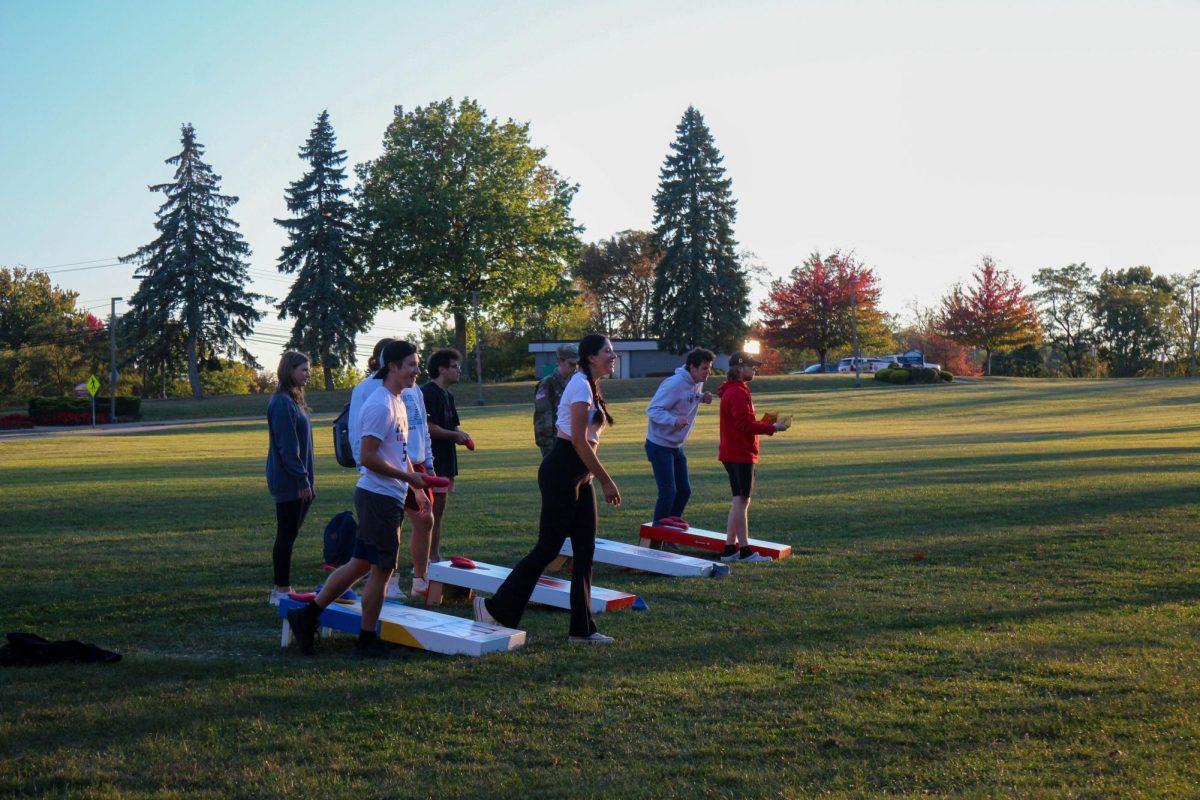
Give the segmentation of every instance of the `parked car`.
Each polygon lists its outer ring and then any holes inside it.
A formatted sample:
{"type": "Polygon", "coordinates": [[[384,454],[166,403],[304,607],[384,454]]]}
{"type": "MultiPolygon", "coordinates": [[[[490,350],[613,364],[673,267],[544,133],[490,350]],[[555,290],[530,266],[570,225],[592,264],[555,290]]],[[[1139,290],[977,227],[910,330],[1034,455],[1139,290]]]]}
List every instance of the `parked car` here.
{"type": "MultiPolygon", "coordinates": [[[[858,364],[858,371],[865,373],[872,373],[877,371],[886,367],[888,363],[886,360],[878,358],[859,357],[857,360],[858,364]]],[[[836,369],[840,373],[847,373],[854,372],[856,360],[852,357],[840,359],[836,369]]]]}
{"type": "Polygon", "coordinates": [[[837,365],[832,363],[827,363],[823,364],[819,362],[806,367],[802,370],[793,371],[791,374],[806,374],[833,373],[837,372],[837,365]]]}

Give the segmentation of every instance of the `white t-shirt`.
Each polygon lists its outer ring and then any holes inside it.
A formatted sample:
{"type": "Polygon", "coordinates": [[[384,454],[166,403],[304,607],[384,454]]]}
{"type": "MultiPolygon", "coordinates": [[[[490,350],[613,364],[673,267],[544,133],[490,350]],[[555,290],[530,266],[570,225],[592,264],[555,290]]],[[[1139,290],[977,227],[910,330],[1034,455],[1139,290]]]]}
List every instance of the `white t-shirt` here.
{"type": "Polygon", "coordinates": [[[382,384],[382,380],[370,376],[355,386],[351,393],[348,423],[348,432],[353,456],[356,463],[360,461],[361,441],[361,429],[360,422],[362,406],[365,402],[382,384]]]}
{"type": "MultiPolygon", "coordinates": [[[[382,385],[363,403],[360,419],[361,436],[377,438],[381,443],[378,452],[386,463],[393,468],[409,471],[409,465],[406,449],[408,434],[408,420],[406,408],[401,398],[393,394],[382,385]]],[[[367,491],[392,497],[403,504],[409,487],[404,481],[374,472],[366,467],[359,465],[360,477],[356,486],[367,491]]]]}
{"type": "Polygon", "coordinates": [[[401,398],[407,410],[409,434],[406,440],[408,457],[413,464],[424,464],[429,474],[434,472],[434,464],[427,412],[423,393],[419,387],[415,386],[402,391],[401,398]]]}
{"type": "Polygon", "coordinates": [[[600,432],[606,423],[601,414],[599,422],[596,419],[598,406],[595,402],[594,396],[586,376],[583,372],[576,372],[567,383],[557,409],[556,426],[561,435],[567,438],[571,438],[571,404],[585,402],[589,405],[587,440],[593,443],[598,443],[600,432]]]}

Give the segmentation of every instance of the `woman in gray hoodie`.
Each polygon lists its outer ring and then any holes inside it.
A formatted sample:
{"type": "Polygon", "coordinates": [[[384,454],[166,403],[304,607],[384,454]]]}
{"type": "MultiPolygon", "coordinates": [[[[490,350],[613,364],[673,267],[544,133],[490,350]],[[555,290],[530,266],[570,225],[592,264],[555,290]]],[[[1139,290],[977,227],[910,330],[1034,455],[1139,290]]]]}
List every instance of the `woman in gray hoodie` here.
{"type": "Polygon", "coordinates": [[[276,504],[277,530],[273,551],[274,586],[269,599],[273,605],[290,592],[290,568],[294,543],[314,496],[314,472],[311,428],[303,389],[310,378],[311,366],[308,356],[295,350],[283,353],[278,369],[278,386],[268,405],[269,447],[266,462],[266,476],[269,490],[276,504]]]}
{"type": "Polygon", "coordinates": [[[712,394],[703,388],[710,374],[715,356],[712,351],[696,347],[686,355],[685,363],[661,383],[647,408],[648,426],[645,450],[652,467],[658,491],[653,518],[655,522],[680,522],[684,526],[682,515],[691,494],[691,488],[686,455],[683,446],[692,431],[699,403],[712,403],[712,394]]]}

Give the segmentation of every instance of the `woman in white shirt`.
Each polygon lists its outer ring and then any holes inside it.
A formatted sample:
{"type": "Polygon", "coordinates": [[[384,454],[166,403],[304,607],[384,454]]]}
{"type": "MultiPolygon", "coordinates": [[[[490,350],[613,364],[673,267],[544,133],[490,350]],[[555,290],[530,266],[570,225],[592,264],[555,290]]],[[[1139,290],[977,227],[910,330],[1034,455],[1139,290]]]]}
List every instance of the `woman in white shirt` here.
{"type": "Polygon", "coordinates": [[[557,439],[549,454],[544,458],[537,474],[542,503],[538,541],[532,551],[519,562],[491,599],[475,598],[475,619],[516,628],[539,577],[559,553],[568,536],[572,543],[572,577],[570,593],[570,625],[568,641],[574,643],[609,644],[613,639],[598,632],[590,613],[590,589],[597,520],[597,504],[592,484],[593,478],[598,479],[607,504],[620,505],[621,499],[617,486],[598,459],[597,450],[600,433],[613,421],[598,385],[598,379],[613,374],[617,357],[608,338],[600,334],[588,334],[579,343],[579,367],[565,387],[557,412],[557,439]]]}

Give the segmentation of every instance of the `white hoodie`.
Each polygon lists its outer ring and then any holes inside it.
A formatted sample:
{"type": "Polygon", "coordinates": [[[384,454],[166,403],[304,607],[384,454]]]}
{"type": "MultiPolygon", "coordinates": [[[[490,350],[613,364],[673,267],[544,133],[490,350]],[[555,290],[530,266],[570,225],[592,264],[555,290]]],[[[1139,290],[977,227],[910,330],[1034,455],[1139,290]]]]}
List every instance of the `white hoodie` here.
{"type": "Polygon", "coordinates": [[[647,408],[648,424],[647,439],[653,443],[664,447],[675,448],[682,446],[691,433],[704,389],[703,383],[694,382],[686,366],[681,366],[660,384],[647,408]],[[684,428],[676,427],[676,421],[680,418],[687,418],[688,424],[684,428]]]}

